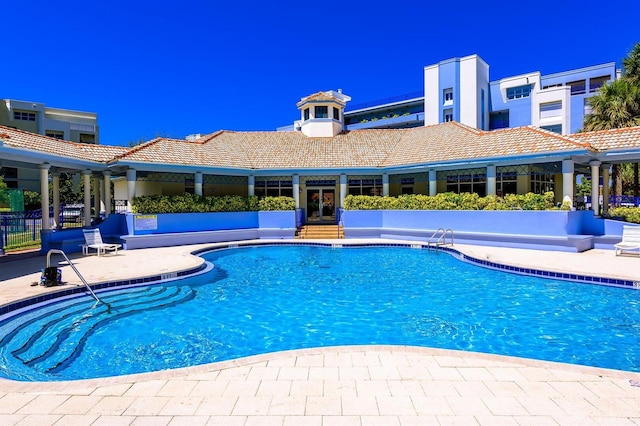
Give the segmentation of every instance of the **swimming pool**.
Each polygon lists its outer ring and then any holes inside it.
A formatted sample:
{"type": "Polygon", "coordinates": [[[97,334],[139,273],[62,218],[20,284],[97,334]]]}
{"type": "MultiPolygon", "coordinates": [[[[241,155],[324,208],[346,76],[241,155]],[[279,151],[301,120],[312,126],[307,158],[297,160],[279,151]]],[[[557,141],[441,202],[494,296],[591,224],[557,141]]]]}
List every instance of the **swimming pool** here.
{"type": "Polygon", "coordinates": [[[171,282],[99,294],[111,307],[94,303],[86,296],[48,305],[0,323],[0,376],[20,380],[62,380],[109,376],[189,366],[276,351],[323,346],[379,344],[424,346],[501,354],[640,372],[640,305],[637,292],[624,289],[523,276],[481,268],[458,260],[449,254],[403,247],[336,248],[312,246],[258,246],[213,251],[202,255],[216,266],[210,273],[171,282]]]}

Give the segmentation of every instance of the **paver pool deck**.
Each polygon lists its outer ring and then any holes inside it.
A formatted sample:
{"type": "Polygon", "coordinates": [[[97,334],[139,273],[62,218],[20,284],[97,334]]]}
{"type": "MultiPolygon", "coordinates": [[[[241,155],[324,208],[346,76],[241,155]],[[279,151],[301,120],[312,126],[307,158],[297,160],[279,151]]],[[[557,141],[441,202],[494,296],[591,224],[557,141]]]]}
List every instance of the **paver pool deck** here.
{"type": "MultiPolygon", "coordinates": [[[[0,379],[0,425],[296,425],[567,425],[640,425],[640,373],[604,369],[502,356],[428,348],[397,346],[348,346],[280,352],[174,370],[98,379],[62,382],[20,382],[0,379]]],[[[456,245],[456,249],[477,258],[510,265],[640,281],[640,257],[615,256],[610,250],[592,250],[582,253],[572,253],[476,246],[456,245]]],[[[180,271],[198,266],[203,260],[190,252],[216,244],[125,251],[100,257],[75,254],[70,259],[90,283],[180,271]]],[[[0,305],[58,289],[29,285],[38,280],[47,258],[39,256],[0,263],[0,305]]],[[[82,285],[68,265],[61,265],[66,286],[82,285]]],[[[52,264],[62,259],[52,254],[52,264]]],[[[362,241],[340,239],[341,243],[362,241]]],[[[383,240],[366,240],[370,242],[390,242],[383,240]]]]}

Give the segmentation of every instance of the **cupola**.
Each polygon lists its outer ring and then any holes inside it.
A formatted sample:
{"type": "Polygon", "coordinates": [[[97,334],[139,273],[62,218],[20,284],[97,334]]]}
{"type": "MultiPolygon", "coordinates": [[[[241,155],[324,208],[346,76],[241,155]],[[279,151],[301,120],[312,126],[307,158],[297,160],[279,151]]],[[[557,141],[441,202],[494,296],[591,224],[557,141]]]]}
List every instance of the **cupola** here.
{"type": "Polygon", "coordinates": [[[344,109],[347,102],[351,100],[350,96],[343,95],[340,89],[336,91],[319,92],[301,99],[297,104],[297,106],[301,113],[301,119],[295,122],[294,128],[309,137],[333,137],[342,132],[344,128],[344,109]]]}

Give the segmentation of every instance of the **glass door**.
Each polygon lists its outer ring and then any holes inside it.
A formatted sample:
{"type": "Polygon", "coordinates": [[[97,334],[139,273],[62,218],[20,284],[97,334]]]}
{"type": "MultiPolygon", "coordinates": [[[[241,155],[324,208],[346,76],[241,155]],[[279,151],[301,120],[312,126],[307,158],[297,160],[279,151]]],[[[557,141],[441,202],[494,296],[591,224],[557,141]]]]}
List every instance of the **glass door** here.
{"type": "Polygon", "coordinates": [[[307,223],[335,223],[335,188],[314,188],[312,189],[307,189],[307,195],[306,218],[307,223]]]}

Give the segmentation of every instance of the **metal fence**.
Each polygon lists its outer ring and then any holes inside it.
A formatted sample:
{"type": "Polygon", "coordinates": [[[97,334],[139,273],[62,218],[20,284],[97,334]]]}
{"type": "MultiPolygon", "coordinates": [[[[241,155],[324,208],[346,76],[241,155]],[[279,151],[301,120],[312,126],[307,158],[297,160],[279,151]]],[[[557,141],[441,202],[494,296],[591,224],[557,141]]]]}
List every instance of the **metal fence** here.
{"type": "MultiPolygon", "coordinates": [[[[0,212],[0,233],[2,240],[0,244],[0,251],[15,250],[24,247],[32,247],[40,245],[40,233],[43,219],[42,210],[13,212],[0,212]]],[[[58,223],[57,227],[61,229],[66,228],[82,227],[84,218],[84,206],[76,204],[69,204],[67,205],[61,205],[58,217],[58,223]]],[[[53,209],[50,209],[49,218],[52,227],[54,224],[54,218],[53,209]]]]}

